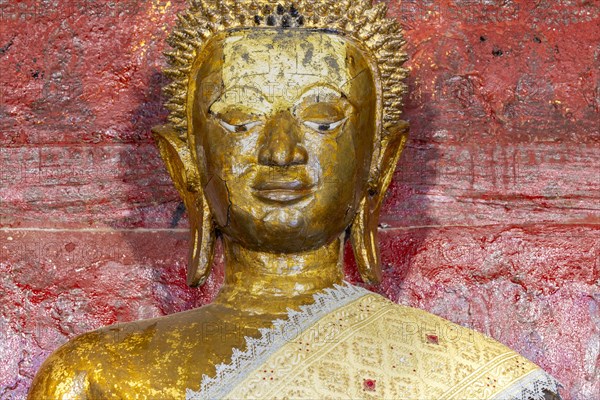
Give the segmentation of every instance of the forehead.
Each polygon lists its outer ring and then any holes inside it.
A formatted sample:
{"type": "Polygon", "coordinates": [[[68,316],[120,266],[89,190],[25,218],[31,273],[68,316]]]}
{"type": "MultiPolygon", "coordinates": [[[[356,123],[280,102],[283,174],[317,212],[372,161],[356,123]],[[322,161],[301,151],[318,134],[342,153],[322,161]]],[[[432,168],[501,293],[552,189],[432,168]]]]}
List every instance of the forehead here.
{"type": "Polygon", "coordinates": [[[256,90],[273,100],[278,97],[284,97],[290,100],[300,94],[309,86],[328,87],[349,96],[353,96],[352,84],[359,74],[372,80],[369,65],[363,53],[353,42],[333,33],[303,29],[250,29],[231,32],[219,38],[209,46],[210,51],[205,53],[203,64],[199,71],[198,80],[208,84],[204,87],[220,88],[216,93],[212,90],[208,92],[204,91],[205,101],[214,96],[213,100],[227,92],[227,97],[235,97],[235,91],[256,90]]]}
{"type": "Polygon", "coordinates": [[[224,42],[223,66],[222,77],[225,87],[251,84],[257,87],[267,88],[278,85],[307,86],[318,83],[326,83],[335,87],[342,87],[352,78],[346,66],[347,44],[341,37],[319,32],[311,32],[295,30],[282,30],[280,31],[260,31],[247,34],[240,34],[228,37],[224,42]]]}

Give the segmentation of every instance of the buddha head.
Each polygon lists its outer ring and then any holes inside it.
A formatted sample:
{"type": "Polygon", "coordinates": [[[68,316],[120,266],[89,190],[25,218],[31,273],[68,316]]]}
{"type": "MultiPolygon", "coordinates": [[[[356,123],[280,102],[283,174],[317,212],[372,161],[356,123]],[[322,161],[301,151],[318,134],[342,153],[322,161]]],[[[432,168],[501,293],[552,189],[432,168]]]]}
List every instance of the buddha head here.
{"type": "Polygon", "coordinates": [[[221,236],[251,250],[273,253],[299,253],[320,248],[346,234],[351,241],[361,276],[367,282],[377,282],[380,278],[379,255],[376,236],[380,207],[408,132],[408,124],[400,119],[401,97],[405,90],[402,81],[407,71],[400,67],[406,58],[402,50],[404,43],[398,23],[385,17],[386,7],[381,3],[373,7],[370,0],[350,1],[298,1],[293,4],[270,4],[260,1],[206,0],[192,2],[189,9],[179,16],[179,24],[168,41],[174,49],[167,54],[172,65],[166,72],[173,81],[165,90],[168,96],[169,124],[153,129],[162,156],[186,207],[190,221],[191,238],[188,280],[189,285],[203,284],[210,270],[215,240],[221,236]]]}

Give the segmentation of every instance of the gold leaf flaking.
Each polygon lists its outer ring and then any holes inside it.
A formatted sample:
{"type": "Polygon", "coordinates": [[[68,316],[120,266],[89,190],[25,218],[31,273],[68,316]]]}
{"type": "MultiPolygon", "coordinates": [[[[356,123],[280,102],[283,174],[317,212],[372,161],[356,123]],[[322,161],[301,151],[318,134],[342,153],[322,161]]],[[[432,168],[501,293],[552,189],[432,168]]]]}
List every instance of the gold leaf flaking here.
{"type": "Polygon", "coordinates": [[[376,59],[382,81],[383,124],[386,129],[399,123],[402,106],[401,98],[406,91],[406,86],[401,83],[407,75],[407,70],[401,67],[408,57],[403,49],[405,43],[401,28],[395,20],[386,17],[387,5],[383,2],[373,5],[371,0],[323,0],[319,1],[307,0],[273,2],[262,0],[190,0],[188,9],[177,16],[177,25],[166,42],[174,49],[165,53],[171,66],[163,71],[173,82],[164,89],[168,98],[167,107],[170,111],[169,120],[178,130],[178,134],[183,140],[187,140],[187,86],[192,65],[202,47],[212,35],[234,28],[256,26],[254,15],[264,16],[272,13],[278,3],[288,9],[293,5],[304,18],[303,27],[317,29],[337,29],[365,45],[376,59]]]}

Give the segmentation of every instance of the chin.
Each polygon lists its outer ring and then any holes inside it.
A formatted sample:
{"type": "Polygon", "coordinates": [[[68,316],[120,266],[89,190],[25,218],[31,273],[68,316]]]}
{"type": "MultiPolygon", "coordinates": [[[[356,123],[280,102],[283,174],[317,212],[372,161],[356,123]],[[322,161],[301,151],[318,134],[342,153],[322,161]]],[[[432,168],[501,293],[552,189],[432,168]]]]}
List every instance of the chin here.
{"type": "Polygon", "coordinates": [[[222,231],[230,237],[235,238],[243,246],[249,249],[266,251],[274,253],[298,253],[317,249],[330,243],[344,231],[343,227],[338,228],[339,232],[331,232],[332,225],[326,229],[318,229],[322,224],[314,220],[306,209],[284,208],[271,209],[259,217],[234,207],[232,211],[230,225],[222,228],[222,231]]]}

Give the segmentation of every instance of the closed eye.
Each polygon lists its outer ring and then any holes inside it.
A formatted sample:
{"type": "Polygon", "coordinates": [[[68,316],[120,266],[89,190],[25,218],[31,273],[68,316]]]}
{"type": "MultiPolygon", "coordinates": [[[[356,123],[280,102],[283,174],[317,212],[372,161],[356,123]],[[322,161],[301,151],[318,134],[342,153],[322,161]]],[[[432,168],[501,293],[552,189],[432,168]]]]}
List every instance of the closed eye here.
{"type": "Polygon", "coordinates": [[[231,124],[228,123],[221,119],[218,119],[221,126],[223,127],[227,130],[231,132],[237,133],[242,132],[246,132],[257,126],[262,122],[258,121],[253,121],[242,124],[235,125],[231,124]]]}
{"type": "Polygon", "coordinates": [[[327,123],[310,121],[306,121],[302,122],[308,127],[316,131],[321,132],[325,132],[332,131],[336,129],[342,125],[347,119],[348,118],[345,118],[335,122],[327,123]]]}
{"type": "Polygon", "coordinates": [[[237,133],[246,132],[262,123],[255,114],[234,109],[222,114],[215,113],[211,108],[208,112],[223,128],[230,132],[237,133]]]}

